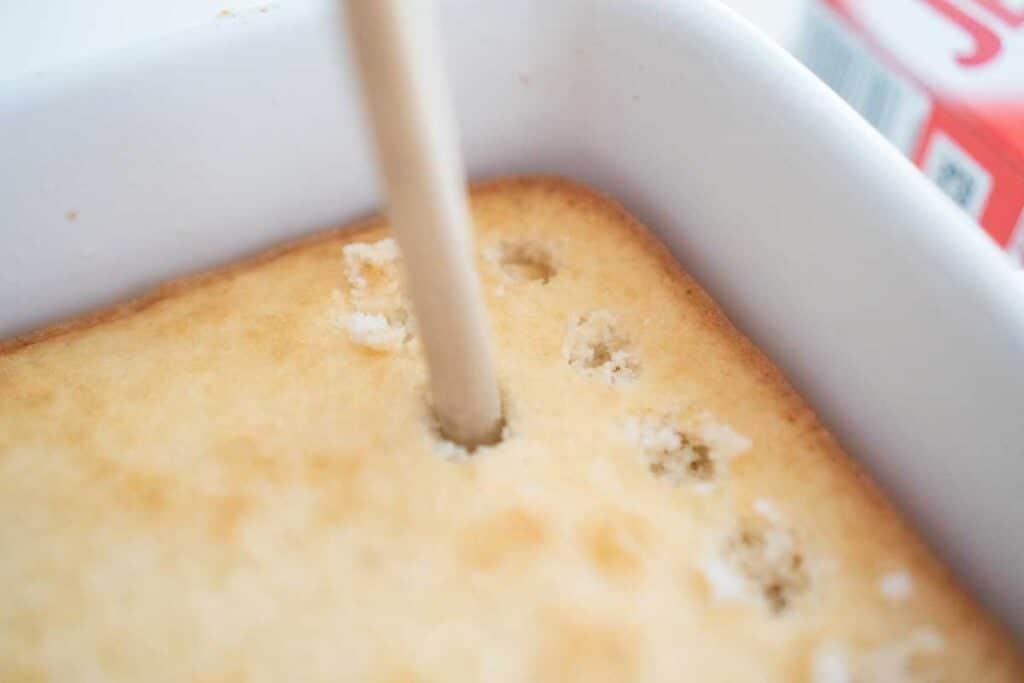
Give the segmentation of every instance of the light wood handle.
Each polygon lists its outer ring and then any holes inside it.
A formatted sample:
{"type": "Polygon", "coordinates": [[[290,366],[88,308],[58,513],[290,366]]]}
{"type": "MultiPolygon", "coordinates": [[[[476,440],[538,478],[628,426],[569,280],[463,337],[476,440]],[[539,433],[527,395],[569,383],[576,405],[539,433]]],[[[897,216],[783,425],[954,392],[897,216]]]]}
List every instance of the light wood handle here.
{"type": "Polygon", "coordinates": [[[425,0],[348,0],[348,19],[375,137],[377,156],[386,186],[387,212],[404,259],[408,285],[429,370],[434,408],[445,437],[470,448],[498,440],[502,426],[502,410],[479,280],[473,265],[470,218],[465,195],[465,174],[458,149],[456,125],[442,66],[432,3],[425,0]]]}

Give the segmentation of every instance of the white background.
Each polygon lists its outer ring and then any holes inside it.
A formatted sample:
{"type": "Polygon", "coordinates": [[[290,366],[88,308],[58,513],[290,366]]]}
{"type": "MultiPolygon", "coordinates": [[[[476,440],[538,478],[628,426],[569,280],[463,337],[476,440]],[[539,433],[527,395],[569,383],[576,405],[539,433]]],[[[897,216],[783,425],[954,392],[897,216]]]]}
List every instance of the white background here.
{"type": "MultiPolygon", "coordinates": [[[[235,21],[262,10],[269,12],[284,5],[326,3],[334,0],[0,0],[0,82],[56,69],[68,64],[101,56],[112,51],[218,21],[235,21]]],[[[774,38],[784,40],[793,29],[803,0],[723,0],[774,38]]],[[[664,2],[686,2],[686,0],[660,0],[664,2]]]]}

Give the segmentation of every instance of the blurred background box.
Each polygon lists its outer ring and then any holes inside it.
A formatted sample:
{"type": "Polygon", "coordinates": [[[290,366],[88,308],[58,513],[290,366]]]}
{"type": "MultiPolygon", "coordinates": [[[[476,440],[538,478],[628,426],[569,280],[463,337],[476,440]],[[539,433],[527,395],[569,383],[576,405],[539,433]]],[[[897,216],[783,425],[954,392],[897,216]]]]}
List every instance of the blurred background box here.
{"type": "Polygon", "coordinates": [[[798,31],[791,42],[794,53],[906,155],[989,234],[1020,265],[1024,265],[1024,0],[808,0],[804,5],[798,31]]]}

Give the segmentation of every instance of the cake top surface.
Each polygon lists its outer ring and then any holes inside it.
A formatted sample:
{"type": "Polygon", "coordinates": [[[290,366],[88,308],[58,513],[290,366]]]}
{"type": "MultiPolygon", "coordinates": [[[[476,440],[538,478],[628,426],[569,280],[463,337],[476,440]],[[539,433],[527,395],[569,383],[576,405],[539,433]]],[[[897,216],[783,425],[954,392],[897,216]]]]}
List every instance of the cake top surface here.
{"type": "Polygon", "coordinates": [[[478,254],[508,420],[502,443],[470,453],[440,439],[431,415],[415,323],[403,290],[400,255],[380,219],[308,240],[245,263],[169,286],[151,297],[0,349],[0,582],[7,588],[0,623],[0,680],[77,680],[224,681],[639,681],[710,680],[878,681],[1019,680],[1024,674],[1012,644],[961,589],[845,455],[770,363],[739,333],[653,239],[616,205],[581,187],[557,179],[516,179],[482,185],[471,196],[478,254]]]}

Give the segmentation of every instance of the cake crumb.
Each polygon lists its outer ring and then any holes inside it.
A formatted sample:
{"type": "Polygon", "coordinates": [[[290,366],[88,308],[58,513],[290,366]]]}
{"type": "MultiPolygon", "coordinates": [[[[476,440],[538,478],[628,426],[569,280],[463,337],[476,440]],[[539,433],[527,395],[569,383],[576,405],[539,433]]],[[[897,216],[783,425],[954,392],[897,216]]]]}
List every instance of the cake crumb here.
{"type": "Polygon", "coordinates": [[[611,385],[628,383],[635,380],[640,370],[640,363],[632,349],[629,337],[621,328],[616,316],[607,310],[597,310],[586,314],[572,316],[569,321],[562,345],[562,354],[570,366],[581,372],[594,375],[611,385]]]}
{"type": "Polygon", "coordinates": [[[364,313],[356,311],[348,316],[345,325],[353,342],[376,350],[391,350],[397,348],[408,341],[409,331],[403,323],[389,320],[384,314],[372,313],[364,313]]]}
{"type": "Polygon", "coordinates": [[[905,571],[895,571],[884,574],[880,579],[879,584],[880,591],[884,597],[893,602],[901,602],[905,601],[911,597],[913,590],[913,585],[912,578],[909,572],[905,571]]]}
{"type": "Polygon", "coordinates": [[[670,414],[652,415],[627,420],[625,428],[626,438],[640,449],[641,454],[651,473],[657,478],[674,485],[687,481],[697,484],[699,492],[707,492],[724,475],[729,461],[750,447],[750,441],[714,420],[709,413],[705,413],[691,426],[683,425],[680,419],[670,414]]]}
{"type": "Polygon", "coordinates": [[[715,419],[711,413],[705,412],[698,417],[698,434],[715,451],[721,453],[723,458],[731,458],[747,451],[753,446],[752,439],[736,431],[728,425],[715,419]]]}
{"type": "Polygon", "coordinates": [[[336,322],[348,331],[353,343],[378,351],[396,351],[415,337],[414,319],[402,288],[400,265],[400,253],[394,239],[386,238],[373,243],[350,243],[343,248],[344,270],[349,289],[349,308],[336,322]]]}
{"type": "Polygon", "coordinates": [[[397,267],[400,255],[397,244],[392,238],[385,238],[373,243],[354,242],[343,246],[343,253],[346,275],[352,289],[361,293],[369,293],[372,288],[383,288],[390,290],[397,288],[397,267]]]}
{"type": "Polygon", "coordinates": [[[795,602],[810,589],[811,582],[803,553],[799,550],[791,532],[778,523],[759,520],[744,522],[723,544],[720,558],[745,580],[745,597],[756,597],[772,615],[780,615],[787,612],[795,602]]]}

